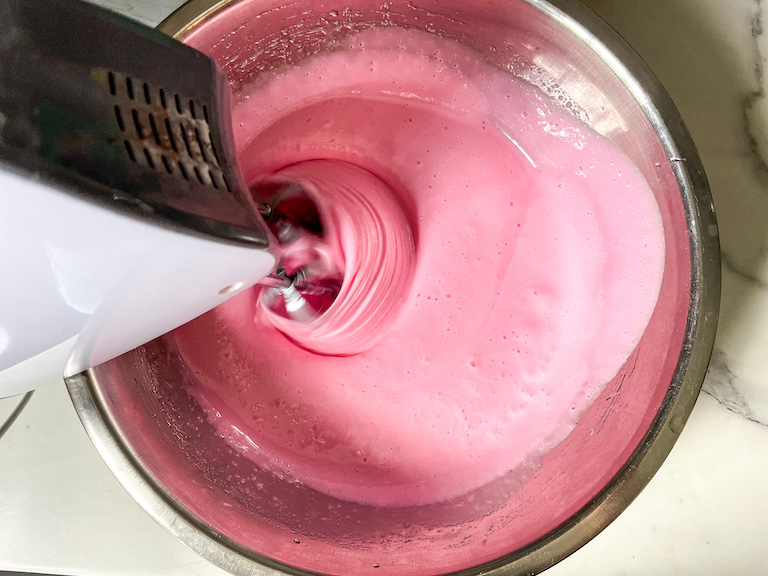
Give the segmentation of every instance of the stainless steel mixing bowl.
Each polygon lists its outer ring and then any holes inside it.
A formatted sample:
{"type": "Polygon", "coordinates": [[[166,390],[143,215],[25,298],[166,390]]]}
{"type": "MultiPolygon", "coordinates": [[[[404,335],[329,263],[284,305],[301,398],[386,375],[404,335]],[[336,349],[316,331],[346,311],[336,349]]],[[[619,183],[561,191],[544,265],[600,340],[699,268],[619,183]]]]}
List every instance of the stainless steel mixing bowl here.
{"type": "Polygon", "coordinates": [[[301,485],[279,480],[232,451],[205,420],[198,406],[184,391],[185,367],[159,339],[67,382],[80,418],[104,459],[132,496],[163,526],[196,551],[227,570],[242,575],[310,574],[427,576],[441,574],[532,574],[544,570],[590,540],[621,512],[654,475],[678,437],[699,392],[713,343],[719,305],[720,275],[718,237],[709,190],[697,152],[672,102],[647,67],[619,36],[580,3],[570,0],[393,0],[382,3],[359,0],[278,3],[270,0],[191,0],[162,24],[161,29],[211,53],[229,73],[235,90],[259,74],[309,57],[340,37],[371,26],[392,25],[422,29],[466,43],[489,61],[536,83],[627,152],[647,178],[660,205],[667,245],[664,279],[658,305],[640,345],[620,372],[582,417],[573,432],[526,475],[513,473],[456,500],[427,506],[397,509],[372,507],[336,500],[301,485]]]}

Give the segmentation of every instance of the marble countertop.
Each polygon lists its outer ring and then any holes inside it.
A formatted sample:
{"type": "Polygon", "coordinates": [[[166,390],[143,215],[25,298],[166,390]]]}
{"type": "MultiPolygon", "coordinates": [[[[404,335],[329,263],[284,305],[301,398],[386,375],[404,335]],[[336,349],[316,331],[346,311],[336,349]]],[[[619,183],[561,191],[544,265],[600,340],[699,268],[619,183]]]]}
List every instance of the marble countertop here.
{"type": "MultiPolygon", "coordinates": [[[[690,419],[672,453],[645,490],[614,523],[583,548],[545,573],[549,576],[584,575],[762,576],[768,573],[768,287],[768,35],[762,32],[768,21],[768,5],[761,0],[585,0],[586,4],[614,26],[650,65],[677,104],[699,148],[711,185],[719,221],[723,254],[723,291],[721,315],[715,350],[705,385],[690,419]]],[[[52,385],[38,390],[24,413],[0,444],[0,569],[76,575],[118,575],[219,576],[225,573],[190,551],[155,524],[123,490],[100,459],[81,426],[62,385],[52,385]]],[[[179,4],[179,0],[96,0],[145,23],[155,24],[179,4]]],[[[9,413],[15,400],[0,401],[0,422],[9,413]]]]}

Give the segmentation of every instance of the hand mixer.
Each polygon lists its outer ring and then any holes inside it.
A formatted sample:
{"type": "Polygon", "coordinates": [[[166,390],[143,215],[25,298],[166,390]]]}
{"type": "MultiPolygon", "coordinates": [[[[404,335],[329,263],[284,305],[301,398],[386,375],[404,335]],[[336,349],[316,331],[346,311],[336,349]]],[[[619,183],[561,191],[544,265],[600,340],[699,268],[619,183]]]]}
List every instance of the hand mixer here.
{"type": "Polygon", "coordinates": [[[276,219],[275,209],[254,205],[238,167],[230,125],[230,92],[226,77],[209,57],[149,28],[77,0],[0,0],[0,18],[7,30],[0,39],[0,371],[0,398],[16,394],[50,381],[75,374],[113,358],[188,321],[261,280],[284,293],[297,317],[307,314],[294,277],[276,274],[279,247],[263,218],[276,219]]]}

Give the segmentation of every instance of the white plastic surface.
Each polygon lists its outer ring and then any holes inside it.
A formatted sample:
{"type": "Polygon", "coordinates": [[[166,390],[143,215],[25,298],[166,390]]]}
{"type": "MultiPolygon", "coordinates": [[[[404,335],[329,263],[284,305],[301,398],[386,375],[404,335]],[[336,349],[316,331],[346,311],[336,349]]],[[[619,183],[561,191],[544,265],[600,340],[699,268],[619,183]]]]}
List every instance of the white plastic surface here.
{"type": "Polygon", "coordinates": [[[195,318],[262,279],[274,268],[275,258],[267,251],[238,247],[174,232],[116,213],[0,169],[0,398],[35,388],[52,369],[59,380],[116,357],[195,318]],[[57,354],[42,354],[59,345],[57,354]]]}

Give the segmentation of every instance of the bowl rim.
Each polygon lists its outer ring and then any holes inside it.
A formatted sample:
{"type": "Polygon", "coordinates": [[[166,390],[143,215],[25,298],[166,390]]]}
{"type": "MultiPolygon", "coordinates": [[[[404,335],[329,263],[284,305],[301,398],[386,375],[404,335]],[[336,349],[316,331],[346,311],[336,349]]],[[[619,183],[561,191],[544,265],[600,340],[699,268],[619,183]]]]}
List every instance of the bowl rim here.
{"type": "MultiPolygon", "coordinates": [[[[673,101],[649,67],[618,33],[579,0],[521,0],[556,19],[598,54],[630,90],[661,140],[680,190],[689,229],[691,268],[691,297],[686,329],[677,366],[661,407],[644,438],[616,475],[592,501],[555,530],[520,550],[491,562],[455,573],[461,575],[509,576],[539,573],[568,556],[597,535],[633,501],[659,469],[674,445],[692,410],[702,385],[713,348],[720,306],[721,274],[719,238],[710,189],[695,145],[673,101]]],[[[102,458],[123,486],[154,520],[190,548],[220,567],[234,574],[263,576],[306,575],[310,573],[248,552],[219,535],[179,506],[141,467],[138,459],[116,427],[110,422],[95,374],[91,370],[66,379],[67,388],[83,425],[102,458]]],[[[157,26],[157,30],[181,40],[215,14],[243,0],[188,0],[157,26]]]]}

